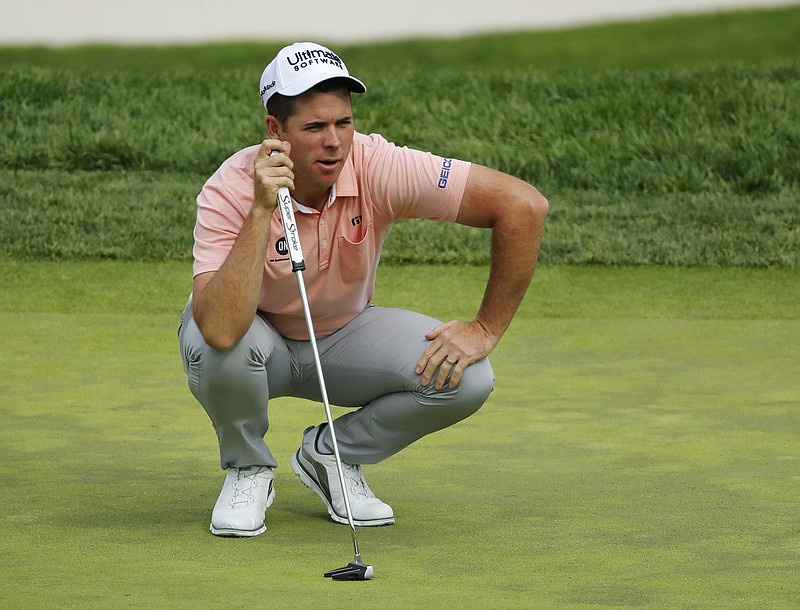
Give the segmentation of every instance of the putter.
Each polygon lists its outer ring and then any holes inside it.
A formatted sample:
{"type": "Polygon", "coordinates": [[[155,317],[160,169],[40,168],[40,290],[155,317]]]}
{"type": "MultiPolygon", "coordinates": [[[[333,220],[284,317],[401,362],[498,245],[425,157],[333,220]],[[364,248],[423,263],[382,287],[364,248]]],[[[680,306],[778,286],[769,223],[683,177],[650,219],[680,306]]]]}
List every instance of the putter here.
{"type": "Polygon", "coordinates": [[[296,276],[312,349],[322,397],[332,441],[337,471],[343,495],[348,523],[350,527],[354,551],[354,560],[344,567],[331,570],[324,573],[324,577],[336,580],[367,580],[373,578],[374,572],[372,565],[363,563],[357,540],[355,526],[349,501],[346,490],[346,485],[329,403],[307,295],[302,273],[305,267],[299,236],[295,220],[291,197],[288,188],[280,187],[278,194],[278,204],[293,271],[296,276]]]}

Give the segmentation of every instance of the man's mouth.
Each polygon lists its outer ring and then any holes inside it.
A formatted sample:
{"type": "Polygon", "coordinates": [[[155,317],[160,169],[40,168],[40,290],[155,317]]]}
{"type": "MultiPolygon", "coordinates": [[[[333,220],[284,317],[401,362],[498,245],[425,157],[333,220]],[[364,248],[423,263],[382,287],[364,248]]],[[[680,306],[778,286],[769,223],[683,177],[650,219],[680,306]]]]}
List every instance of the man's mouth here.
{"type": "Polygon", "coordinates": [[[339,163],[338,158],[333,160],[317,160],[317,164],[327,171],[335,170],[339,163]]]}

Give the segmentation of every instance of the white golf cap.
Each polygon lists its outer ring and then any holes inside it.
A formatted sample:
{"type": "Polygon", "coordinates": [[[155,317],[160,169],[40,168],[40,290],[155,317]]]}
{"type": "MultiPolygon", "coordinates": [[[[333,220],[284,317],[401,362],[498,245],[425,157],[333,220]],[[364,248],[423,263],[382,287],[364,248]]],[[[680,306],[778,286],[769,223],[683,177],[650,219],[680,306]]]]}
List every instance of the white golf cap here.
{"type": "Polygon", "coordinates": [[[298,96],[323,81],[335,78],[342,78],[348,80],[351,92],[364,93],[367,89],[362,82],[350,75],[343,61],[328,48],[312,42],[299,42],[283,48],[263,72],[260,81],[260,92],[265,108],[270,97],[276,93],[286,96],[298,96]]]}

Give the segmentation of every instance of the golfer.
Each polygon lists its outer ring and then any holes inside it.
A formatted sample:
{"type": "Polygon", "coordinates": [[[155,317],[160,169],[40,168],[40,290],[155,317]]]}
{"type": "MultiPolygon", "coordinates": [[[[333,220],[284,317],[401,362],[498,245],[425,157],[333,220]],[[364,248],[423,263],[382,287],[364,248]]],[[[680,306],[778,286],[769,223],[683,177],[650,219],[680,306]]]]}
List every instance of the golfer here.
{"type": "MultiPolygon", "coordinates": [[[[379,463],[424,436],[455,424],[481,408],[492,390],[494,375],[487,358],[512,320],[534,273],[548,204],[535,188],[511,176],[475,164],[396,146],[380,136],[356,132],[350,94],[367,91],[334,52],[315,43],[296,43],[281,50],[260,76],[260,93],[266,110],[267,140],[233,154],[207,181],[198,196],[194,242],[193,291],[179,324],[180,350],[190,390],[208,414],[217,435],[225,480],[211,517],[210,532],[222,536],[254,536],[266,531],[265,514],[275,497],[273,469],[279,464],[266,444],[269,400],[283,396],[322,400],[303,311],[276,202],[279,187],[290,189],[306,266],[304,273],[330,404],[352,408],[334,422],[354,522],[361,527],[394,524],[394,509],[373,495],[360,466],[379,463]],[[375,277],[382,246],[393,221],[402,218],[423,218],[491,229],[491,270],[481,305],[473,321],[440,321],[418,312],[372,305],[375,277]]],[[[300,480],[320,497],[333,521],[347,523],[328,424],[307,428],[290,463],[300,480]]],[[[421,292],[435,279],[421,271],[417,281],[421,292]]]]}

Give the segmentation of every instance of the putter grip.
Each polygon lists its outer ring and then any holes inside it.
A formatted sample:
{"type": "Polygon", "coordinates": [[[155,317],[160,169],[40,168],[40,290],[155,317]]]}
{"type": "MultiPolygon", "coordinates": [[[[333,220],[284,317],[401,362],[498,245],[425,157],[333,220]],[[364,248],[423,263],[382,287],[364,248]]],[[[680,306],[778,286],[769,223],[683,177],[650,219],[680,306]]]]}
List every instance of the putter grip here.
{"type": "Polygon", "coordinates": [[[283,226],[293,272],[305,269],[304,259],[300,242],[299,234],[295,219],[291,197],[288,188],[280,187],[278,194],[278,205],[283,226]]]}
{"type": "MultiPolygon", "coordinates": [[[[297,225],[295,219],[291,196],[287,187],[280,187],[278,192],[277,201],[282,223],[293,272],[305,270],[304,260],[297,225]]],[[[271,155],[277,154],[278,151],[272,151],[271,155]]]]}

